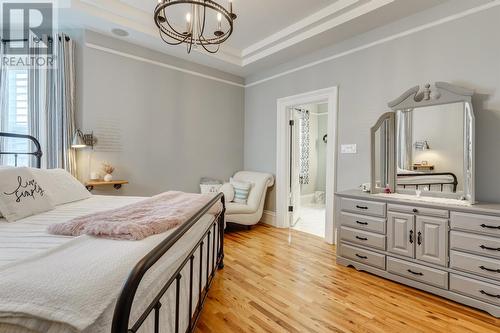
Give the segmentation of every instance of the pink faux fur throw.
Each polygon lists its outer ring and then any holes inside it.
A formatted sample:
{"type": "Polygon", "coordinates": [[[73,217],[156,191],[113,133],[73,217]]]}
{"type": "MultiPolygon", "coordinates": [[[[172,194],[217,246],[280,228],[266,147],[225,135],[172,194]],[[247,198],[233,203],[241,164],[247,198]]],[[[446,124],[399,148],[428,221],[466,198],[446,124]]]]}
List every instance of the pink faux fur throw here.
{"type": "MultiPolygon", "coordinates": [[[[128,240],[140,240],[153,235],[165,232],[184,223],[211,200],[213,196],[209,195],[186,193],[174,191],[170,191],[152,197],[139,202],[114,209],[78,217],[67,222],[52,225],[47,228],[50,234],[77,236],[85,234],[105,238],[128,240]]],[[[221,211],[221,203],[219,202],[207,212],[214,215],[221,211]]]]}

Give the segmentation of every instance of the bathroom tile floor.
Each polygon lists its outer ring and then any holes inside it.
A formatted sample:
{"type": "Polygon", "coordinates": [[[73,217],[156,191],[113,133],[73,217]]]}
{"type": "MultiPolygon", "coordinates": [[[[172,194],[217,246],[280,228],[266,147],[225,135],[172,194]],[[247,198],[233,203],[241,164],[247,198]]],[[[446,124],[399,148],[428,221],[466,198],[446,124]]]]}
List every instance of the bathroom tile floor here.
{"type": "Polygon", "coordinates": [[[307,233],[324,238],[325,236],[325,205],[313,204],[302,204],[299,211],[300,218],[296,225],[293,228],[293,229],[307,233]]]}

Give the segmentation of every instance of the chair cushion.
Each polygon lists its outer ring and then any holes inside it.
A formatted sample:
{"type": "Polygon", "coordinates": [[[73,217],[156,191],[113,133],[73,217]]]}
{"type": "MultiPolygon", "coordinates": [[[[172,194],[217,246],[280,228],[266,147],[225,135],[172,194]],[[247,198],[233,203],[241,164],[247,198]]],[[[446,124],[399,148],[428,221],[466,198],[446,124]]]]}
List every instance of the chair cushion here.
{"type": "Polygon", "coordinates": [[[246,204],[247,202],[248,197],[252,187],[252,183],[244,181],[239,181],[232,178],[230,180],[231,185],[234,187],[234,198],[233,200],[235,203],[246,204]]]}
{"type": "Polygon", "coordinates": [[[235,191],[233,185],[230,183],[224,183],[218,191],[223,193],[225,198],[225,202],[228,203],[233,201],[235,196],[235,191]]]}
{"type": "Polygon", "coordinates": [[[249,214],[256,213],[254,209],[248,205],[239,203],[232,202],[228,202],[226,206],[226,214],[230,215],[235,214],[249,214]]]}
{"type": "Polygon", "coordinates": [[[244,181],[252,183],[252,187],[247,200],[247,204],[254,210],[252,211],[258,211],[261,201],[266,194],[267,188],[273,185],[274,181],[274,177],[270,174],[257,172],[247,171],[241,171],[236,173],[233,177],[234,180],[239,181],[244,181]]]}

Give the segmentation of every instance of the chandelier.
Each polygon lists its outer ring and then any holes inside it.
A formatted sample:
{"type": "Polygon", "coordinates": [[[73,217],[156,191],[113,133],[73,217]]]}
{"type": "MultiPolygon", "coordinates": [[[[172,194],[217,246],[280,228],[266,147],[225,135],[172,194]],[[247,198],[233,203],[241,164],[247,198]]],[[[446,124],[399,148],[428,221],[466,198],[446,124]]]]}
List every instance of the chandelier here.
{"type": "Polygon", "coordinates": [[[229,0],[229,4],[228,9],[216,2],[211,0],[159,0],[154,12],[154,20],[159,30],[160,36],[164,42],[170,45],[174,45],[187,44],[187,52],[190,53],[193,47],[196,48],[200,46],[210,53],[218,53],[221,44],[229,38],[233,31],[233,24],[237,16],[233,11],[233,7],[232,0],[229,0]],[[186,18],[179,21],[180,17],[186,18]]]}

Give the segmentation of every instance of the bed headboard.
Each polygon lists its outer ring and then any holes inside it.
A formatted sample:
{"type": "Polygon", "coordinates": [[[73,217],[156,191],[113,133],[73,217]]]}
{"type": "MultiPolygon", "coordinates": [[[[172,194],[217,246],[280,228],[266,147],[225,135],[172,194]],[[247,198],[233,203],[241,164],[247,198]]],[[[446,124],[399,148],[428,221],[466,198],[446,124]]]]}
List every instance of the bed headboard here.
{"type": "Polygon", "coordinates": [[[19,134],[13,133],[0,132],[0,143],[5,139],[2,138],[11,138],[24,139],[32,142],[35,146],[36,150],[33,152],[11,152],[3,150],[3,144],[0,144],[0,152],[0,156],[5,155],[14,155],[15,161],[15,166],[17,166],[17,159],[19,155],[30,155],[36,157],[36,167],[41,169],[41,160],[42,154],[41,146],[39,142],[35,137],[28,135],[19,134]]]}

